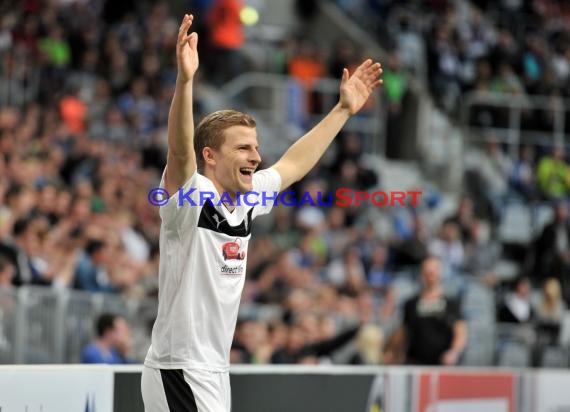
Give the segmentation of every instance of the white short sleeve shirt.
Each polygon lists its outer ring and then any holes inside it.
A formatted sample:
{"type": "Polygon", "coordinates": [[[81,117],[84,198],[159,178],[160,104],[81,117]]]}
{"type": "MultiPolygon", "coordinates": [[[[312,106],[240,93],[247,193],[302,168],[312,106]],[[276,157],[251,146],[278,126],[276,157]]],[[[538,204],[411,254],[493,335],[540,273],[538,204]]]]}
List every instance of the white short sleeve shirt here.
{"type": "MultiPolygon", "coordinates": [[[[172,195],[167,204],[160,208],[162,223],[160,235],[159,296],[158,314],[152,332],[151,344],[145,360],[147,366],[162,369],[202,369],[221,372],[229,370],[229,355],[237,320],[240,299],[244,284],[252,221],[258,216],[269,213],[274,205],[271,201],[261,202],[262,197],[250,198],[249,204],[239,203],[231,214],[220,202],[220,197],[211,180],[196,172],[177,193],[172,195]],[[213,193],[215,197],[209,201],[204,193],[213,193]]],[[[275,169],[270,168],[255,172],[253,179],[253,192],[268,193],[268,198],[280,191],[281,177],[275,169]]],[[[164,173],[160,186],[164,189],[164,173]]]]}

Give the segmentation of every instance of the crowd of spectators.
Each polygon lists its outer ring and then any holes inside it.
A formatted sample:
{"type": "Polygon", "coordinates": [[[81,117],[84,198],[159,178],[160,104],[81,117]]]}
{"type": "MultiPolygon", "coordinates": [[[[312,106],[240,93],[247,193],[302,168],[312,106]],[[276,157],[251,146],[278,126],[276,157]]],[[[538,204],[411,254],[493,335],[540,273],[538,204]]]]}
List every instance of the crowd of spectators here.
{"type": "MultiPolygon", "coordinates": [[[[371,1],[351,2],[332,0],[359,23],[369,29],[380,43],[400,62],[406,73],[411,74],[429,90],[438,106],[453,118],[474,128],[468,130],[471,138],[488,143],[484,157],[471,165],[477,172],[468,183],[478,189],[475,196],[484,202],[487,216],[497,222],[504,198],[519,194],[525,202],[568,199],[570,194],[568,166],[569,154],[564,147],[566,137],[555,139],[561,133],[568,135],[569,118],[564,99],[570,97],[570,63],[569,32],[570,9],[564,0],[481,1],[444,0],[424,1],[371,1]],[[480,92],[503,99],[498,106],[483,102],[472,104],[468,112],[463,112],[469,92],[480,92]],[[510,111],[508,106],[515,101],[521,112],[510,111]],[[519,137],[515,143],[512,132],[519,137]]],[[[386,85],[389,92],[391,82],[400,85],[401,81],[393,82],[388,74],[386,85]]]]}
{"type": "MultiPolygon", "coordinates": [[[[468,123],[484,131],[476,139],[489,142],[488,156],[493,164],[489,165],[491,176],[499,176],[500,183],[490,182],[491,178],[485,179],[485,184],[491,184],[492,197],[496,199],[505,193],[504,179],[527,200],[565,198],[570,194],[568,179],[568,154],[553,137],[557,122],[565,125],[562,132],[568,133],[568,117],[562,100],[570,95],[570,55],[568,22],[570,18],[570,9],[564,0],[504,1],[380,1],[348,2],[337,0],[337,4],[362,25],[367,25],[391,54],[391,58],[399,61],[406,72],[414,75],[417,80],[423,79],[426,87],[432,94],[436,103],[448,114],[459,115],[466,94],[475,91],[509,96],[504,107],[491,107],[483,103],[474,105],[469,113],[468,123]],[[506,143],[506,134],[497,135],[497,130],[507,131],[511,125],[511,117],[506,105],[510,100],[521,104],[521,136],[525,138],[525,131],[533,131],[519,148],[506,143]],[[537,96],[547,97],[531,106],[526,104],[537,96]],[[561,110],[561,119],[554,114],[561,110]]],[[[399,87],[402,81],[393,81],[387,74],[386,83],[388,92],[392,83],[399,87]]]]}
{"type": "MultiPolygon", "coordinates": [[[[570,57],[567,38],[569,34],[567,22],[570,17],[570,9],[564,0],[481,1],[462,1],[444,0],[422,1],[373,1],[351,2],[336,0],[337,4],[361,24],[367,25],[375,34],[378,41],[398,54],[408,70],[420,74],[423,67],[427,66],[426,83],[442,107],[450,113],[456,109],[462,93],[473,90],[513,94],[523,100],[525,95],[567,96],[570,92],[570,57]]],[[[545,128],[552,119],[545,112],[543,117],[527,120],[545,128]]]]}
{"type": "MultiPolygon", "coordinates": [[[[175,78],[174,51],[178,22],[167,2],[63,1],[27,0],[0,6],[0,182],[0,289],[31,285],[116,294],[133,298],[156,297],[160,219],[156,208],[148,200],[149,190],[158,185],[165,161],[166,122],[175,78]]],[[[403,322],[418,324],[414,308],[401,302],[392,285],[402,271],[412,275],[420,286],[420,267],[430,255],[440,259],[436,277],[446,284],[468,274],[493,289],[501,286],[495,268],[502,254],[491,215],[478,213],[478,203],[466,196],[444,222],[430,220],[439,205],[437,197],[429,198],[426,190],[420,205],[375,211],[390,223],[386,231],[379,229],[368,204],[357,208],[307,206],[296,208],[278,206],[253,237],[248,258],[248,272],[243,297],[243,307],[277,307],[279,316],[270,318],[254,310],[240,320],[231,357],[235,363],[310,363],[334,361],[334,352],[352,340],[355,350],[344,357],[344,362],[358,364],[406,361],[382,354],[403,322]]],[[[430,78],[438,95],[452,107],[457,90],[483,84],[474,63],[514,41],[506,28],[502,30],[499,44],[478,13],[470,23],[455,19],[455,12],[436,8],[439,2],[430,3],[435,16],[433,44],[429,46],[430,78]],[[458,47],[473,67],[459,67],[458,47]]],[[[382,187],[382,177],[377,168],[366,163],[361,135],[353,133],[340,134],[332,156],[293,188],[299,191],[330,192],[343,187],[365,190],[382,187]]],[[[357,47],[343,39],[325,51],[309,39],[285,38],[281,53],[276,53],[270,69],[296,77],[306,87],[323,75],[338,78],[342,67],[353,67],[361,58],[357,47]]],[[[245,41],[234,18],[225,32],[212,33],[206,23],[197,26],[206,52],[197,85],[195,113],[199,119],[210,107],[200,85],[220,85],[247,67],[247,59],[238,52],[245,41]],[[234,43],[223,43],[227,36],[234,37],[234,43]]],[[[524,197],[541,191],[555,195],[567,191],[566,180],[555,184],[548,176],[562,167],[553,161],[540,168],[535,183],[531,152],[507,169],[507,161],[489,156],[490,168],[500,168],[508,187],[517,188],[524,197]]],[[[413,34],[400,33],[400,45],[384,66],[385,92],[390,113],[399,113],[407,87],[407,72],[415,58],[413,34]]],[[[558,282],[549,279],[544,302],[533,311],[521,309],[521,294],[508,295],[504,312],[529,320],[532,312],[552,322],[568,299],[562,269],[558,282]]],[[[537,245],[550,252],[550,244],[560,245],[559,260],[543,254],[541,280],[550,278],[550,264],[567,269],[570,237],[560,242],[558,226],[554,226],[537,245]]],[[[235,19],[236,1],[194,1],[191,5],[211,16],[232,14],[235,19]],[[227,13],[215,14],[216,7],[227,7],[227,13]]],[[[501,66],[502,82],[529,87],[529,75],[519,82],[512,81],[513,73],[523,73],[514,62],[510,67],[493,60],[486,63],[501,66]]],[[[440,290],[435,287],[432,300],[422,308],[435,317],[442,311],[440,290]]],[[[505,193],[480,183],[491,205],[505,193]]],[[[307,112],[319,112],[319,96],[309,96],[307,112]]],[[[445,356],[445,363],[457,363],[460,354],[455,349],[445,356]]],[[[414,27],[407,13],[400,27],[414,27]]],[[[450,344],[453,326],[447,323],[446,342],[450,344]]],[[[453,319],[459,321],[462,315],[454,308],[453,319]]]]}

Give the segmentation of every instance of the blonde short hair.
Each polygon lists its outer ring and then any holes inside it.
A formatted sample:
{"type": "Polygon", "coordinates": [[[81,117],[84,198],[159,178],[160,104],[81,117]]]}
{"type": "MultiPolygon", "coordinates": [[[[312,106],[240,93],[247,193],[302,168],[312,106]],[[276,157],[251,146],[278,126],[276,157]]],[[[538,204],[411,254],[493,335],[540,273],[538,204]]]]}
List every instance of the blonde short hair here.
{"type": "Polygon", "coordinates": [[[205,164],[202,152],[205,147],[209,147],[218,151],[225,141],[225,136],[223,132],[227,129],[233,126],[244,126],[252,128],[256,128],[256,121],[249,115],[233,110],[220,110],[209,115],[202,119],[195,130],[194,143],[198,172],[203,173],[205,164]]]}

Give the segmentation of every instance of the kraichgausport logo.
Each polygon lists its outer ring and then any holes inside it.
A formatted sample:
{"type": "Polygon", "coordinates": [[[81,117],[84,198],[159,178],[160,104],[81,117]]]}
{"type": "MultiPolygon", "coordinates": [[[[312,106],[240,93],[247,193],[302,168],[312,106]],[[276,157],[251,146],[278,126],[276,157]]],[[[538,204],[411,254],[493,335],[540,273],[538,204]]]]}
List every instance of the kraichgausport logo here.
{"type": "MultiPolygon", "coordinates": [[[[333,192],[317,192],[315,197],[308,192],[298,194],[292,191],[274,192],[260,192],[252,191],[243,193],[237,192],[232,195],[225,191],[218,197],[216,193],[209,191],[197,191],[196,187],[185,190],[181,188],[178,192],[177,206],[204,206],[205,202],[210,202],[217,206],[227,205],[232,206],[255,206],[280,205],[292,207],[309,206],[318,206],[323,207],[330,206],[349,207],[353,206],[357,207],[361,204],[369,203],[376,207],[417,206],[418,197],[422,195],[423,191],[376,191],[372,192],[366,191],[358,191],[348,188],[340,188],[333,192]]],[[[171,197],[164,188],[153,188],[148,195],[148,201],[155,206],[165,206],[171,197]]]]}

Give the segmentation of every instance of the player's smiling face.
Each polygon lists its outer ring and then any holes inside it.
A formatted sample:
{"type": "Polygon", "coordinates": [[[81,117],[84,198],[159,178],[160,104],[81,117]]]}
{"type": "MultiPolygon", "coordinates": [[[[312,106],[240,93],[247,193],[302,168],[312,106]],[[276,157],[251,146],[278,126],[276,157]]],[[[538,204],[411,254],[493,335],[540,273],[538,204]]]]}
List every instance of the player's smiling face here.
{"type": "Polygon", "coordinates": [[[259,165],[261,160],[258,150],[258,146],[256,129],[244,126],[232,126],[224,131],[225,139],[222,145],[215,155],[216,162],[215,167],[215,178],[223,191],[233,195],[238,191],[242,193],[253,190],[253,174],[259,165]]]}

